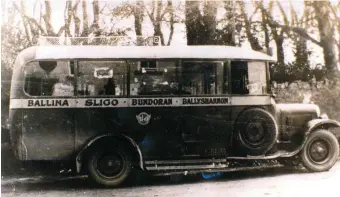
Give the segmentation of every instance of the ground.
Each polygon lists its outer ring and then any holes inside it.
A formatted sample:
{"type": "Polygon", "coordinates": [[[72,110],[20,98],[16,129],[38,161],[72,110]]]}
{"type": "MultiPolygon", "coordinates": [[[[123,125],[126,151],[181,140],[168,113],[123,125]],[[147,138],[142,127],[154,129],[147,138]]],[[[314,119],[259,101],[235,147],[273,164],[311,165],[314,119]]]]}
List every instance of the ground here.
{"type": "Polygon", "coordinates": [[[204,196],[248,196],[255,197],[260,196],[281,197],[304,196],[312,197],[317,196],[338,196],[339,191],[340,171],[340,161],[330,171],[319,173],[309,173],[302,169],[277,168],[258,171],[224,173],[222,177],[206,180],[198,177],[184,177],[181,181],[168,180],[169,177],[145,177],[134,183],[128,184],[116,189],[108,188],[100,188],[95,186],[84,177],[73,177],[58,179],[36,177],[24,178],[17,178],[3,177],[1,184],[1,196],[23,196],[27,197],[50,196],[66,197],[70,196],[74,197],[81,196],[118,196],[137,197],[135,196],[155,197],[204,196]]]}

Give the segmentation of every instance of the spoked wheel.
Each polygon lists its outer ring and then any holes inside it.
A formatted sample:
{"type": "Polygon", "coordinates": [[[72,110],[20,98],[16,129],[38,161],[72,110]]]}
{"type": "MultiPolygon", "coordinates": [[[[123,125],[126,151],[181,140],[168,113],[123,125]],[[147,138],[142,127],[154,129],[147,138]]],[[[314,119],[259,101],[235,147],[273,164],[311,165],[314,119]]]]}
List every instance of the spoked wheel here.
{"type": "Polygon", "coordinates": [[[336,138],[330,131],[321,129],[312,133],[306,142],[304,147],[301,152],[301,162],[308,170],[316,172],[326,171],[333,167],[336,162],[337,158],[339,154],[339,146],[338,142],[336,138]]]}
{"type": "Polygon", "coordinates": [[[120,148],[100,147],[90,153],[88,163],[88,167],[89,175],[95,182],[105,186],[110,186],[112,187],[117,186],[124,182],[130,173],[132,168],[131,161],[131,157],[129,153],[120,148]]]}

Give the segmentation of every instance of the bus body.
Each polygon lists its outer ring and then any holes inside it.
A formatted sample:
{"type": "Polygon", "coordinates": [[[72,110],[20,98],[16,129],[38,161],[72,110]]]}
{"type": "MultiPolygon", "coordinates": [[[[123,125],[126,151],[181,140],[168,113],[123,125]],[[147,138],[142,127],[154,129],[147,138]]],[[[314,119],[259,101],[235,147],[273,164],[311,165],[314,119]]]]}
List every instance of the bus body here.
{"type": "Polygon", "coordinates": [[[306,104],[276,104],[270,93],[269,74],[269,63],[274,61],[272,57],[259,52],[235,47],[221,46],[154,47],[82,46],[38,46],[29,48],[19,54],[14,66],[10,100],[10,133],[12,146],[16,156],[20,160],[74,160],[79,173],[86,169],[94,180],[101,184],[115,186],[121,183],[131,171],[130,166],[136,166],[143,170],[167,172],[201,172],[213,169],[221,171],[230,168],[229,161],[234,160],[291,158],[300,155],[309,154],[305,143],[325,153],[325,158],[315,157],[313,161],[304,161],[307,157],[301,156],[302,163],[314,163],[304,166],[315,171],[320,171],[332,166],[335,152],[339,151],[327,129],[340,126],[337,121],[320,118],[320,110],[316,105],[306,104]],[[318,146],[312,140],[326,134],[330,139],[318,146]]]}

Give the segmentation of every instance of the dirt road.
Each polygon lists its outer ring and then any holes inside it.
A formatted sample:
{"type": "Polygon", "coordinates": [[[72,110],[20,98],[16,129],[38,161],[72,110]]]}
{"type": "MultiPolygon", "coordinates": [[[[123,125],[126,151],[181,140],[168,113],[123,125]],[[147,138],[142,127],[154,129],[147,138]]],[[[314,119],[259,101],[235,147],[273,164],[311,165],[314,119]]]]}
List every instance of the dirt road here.
{"type": "Polygon", "coordinates": [[[139,180],[139,183],[130,184],[120,188],[112,189],[95,187],[85,178],[70,178],[62,180],[46,180],[38,178],[32,179],[2,179],[2,196],[23,196],[27,197],[50,196],[66,197],[70,196],[74,197],[81,196],[124,196],[133,197],[140,196],[153,197],[206,196],[228,196],[232,197],[247,196],[255,197],[260,196],[286,197],[299,196],[306,196],[310,197],[319,196],[340,196],[340,161],[336,166],[328,172],[318,173],[308,173],[304,170],[295,170],[279,168],[260,171],[226,173],[221,177],[209,180],[204,180],[203,178],[191,177],[185,177],[180,181],[170,181],[164,177],[152,178],[139,180]]]}

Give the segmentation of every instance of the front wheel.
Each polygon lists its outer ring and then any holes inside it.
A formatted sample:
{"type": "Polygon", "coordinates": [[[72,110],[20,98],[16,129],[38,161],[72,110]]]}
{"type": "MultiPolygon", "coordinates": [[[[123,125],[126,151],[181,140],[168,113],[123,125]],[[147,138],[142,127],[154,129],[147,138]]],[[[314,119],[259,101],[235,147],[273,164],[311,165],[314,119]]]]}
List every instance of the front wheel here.
{"type": "Polygon", "coordinates": [[[115,187],[123,183],[126,179],[130,173],[132,169],[131,155],[121,147],[105,147],[101,146],[92,151],[89,155],[88,160],[88,167],[89,177],[97,183],[104,186],[115,187]]]}
{"type": "Polygon", "coordinates": [[[321,129],[312,133],[307,140],[300,154],[301,162],[305,168],[311,171],[315,172],[319,172],[326,171],[333,167],[337,160],[339,153],[339,144],[335,136],[328,130],[321,129]]]}

